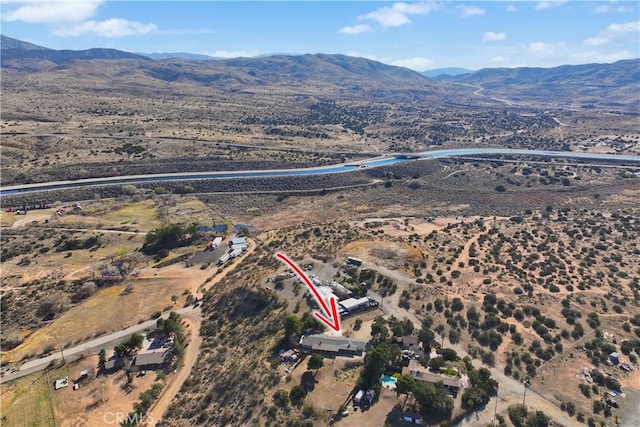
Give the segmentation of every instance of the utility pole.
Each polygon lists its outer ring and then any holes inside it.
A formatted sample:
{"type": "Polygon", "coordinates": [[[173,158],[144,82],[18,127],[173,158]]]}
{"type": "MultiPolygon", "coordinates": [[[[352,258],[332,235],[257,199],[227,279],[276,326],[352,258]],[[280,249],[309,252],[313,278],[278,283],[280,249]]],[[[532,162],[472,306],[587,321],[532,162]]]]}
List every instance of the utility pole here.
{"type": "Polygon", "coordinates": [[[527,376],[523,382],[524,386],[523,401],[522,407],[523,415],[523,420],[526,416],[526,410],[525,401],[527,388],[530,384],[529,377],[527,376]]]}
{"type": "Polygon", "coordinates": [[[63,351],[63,347],[60,348],[62,359],[62,364],[65,364],[64,354],[63,351]]]}
{"type": "Polygon", "coordinates": [[[492,422],[492,427],[494,426],[496,421],[497,421],[497,413],[498,399],[498,395],[496,391],[495,405],[494,414],[494,416],[492,422]]]}

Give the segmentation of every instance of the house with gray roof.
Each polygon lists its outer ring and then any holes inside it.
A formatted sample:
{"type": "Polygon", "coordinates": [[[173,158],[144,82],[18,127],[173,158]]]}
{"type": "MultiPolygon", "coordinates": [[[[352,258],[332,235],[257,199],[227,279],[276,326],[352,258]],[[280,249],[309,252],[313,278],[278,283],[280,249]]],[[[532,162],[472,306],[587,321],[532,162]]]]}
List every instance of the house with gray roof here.
{"type": "Polygon", "coordinates": [[[315,352],[325,354],[331,356],[341,355],[342,356],[357,356],[362,355],[367,343],[361,340],[356,340],[348,337],[324,335],[325,334],[305,335],[300,340],[300,346],[305,349],[311,352],[315,352]]]}
{"type": "Polygon", "coordinates": [[[133,365],[136,369],[158,369],[171,362],[172,354],[171,350],[167,348],[161,348],[157,349],[141,351],[136,354],[133,365]]]}
{"type": "Polygon", "coordinates": [[[443,386],[450,390],[457,390],[464,387],[464,385],[458,377],[432,372],[418,363],[418,361],[411,359],[408,366],[402,369],[402,374],[411,376],[415,380],[424,382],[432,385],[442,381],[443,386]]]}

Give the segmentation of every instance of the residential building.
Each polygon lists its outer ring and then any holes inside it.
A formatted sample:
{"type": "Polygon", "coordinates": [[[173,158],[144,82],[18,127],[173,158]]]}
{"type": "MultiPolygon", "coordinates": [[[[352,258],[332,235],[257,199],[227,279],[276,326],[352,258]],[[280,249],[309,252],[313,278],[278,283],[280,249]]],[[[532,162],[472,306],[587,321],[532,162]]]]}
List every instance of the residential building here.
{"type": "Polygon", "coordinates": [[[340,336],[332,336],[319,334],[303,336],[300,340],[300,346],[312,352],[316,352],[332,356],[340,355],[343,356],[351,356],[362,355],[363,352],[367,343],[363,341],[340,336]]]}
{"type": "Polygon", "coordinates": [[[138,369],[157,369],[162,367],[171,362],[172,353],[170,349],[166,348],[159,348],[159,349],[140,351],[135,355],[133,366],[138,369]]]}
{"type": "Polygon", "coordinates": [[[456,377],[432,372],[426,368],[419,364],[417,360],[411,359],[408,366],[403,368],[402,374],[411,376],[415,380],[424,382],[430,384],[435,384],[441,381],[446,388],[453,391],[462,388],[460,378],[456,377]]]}

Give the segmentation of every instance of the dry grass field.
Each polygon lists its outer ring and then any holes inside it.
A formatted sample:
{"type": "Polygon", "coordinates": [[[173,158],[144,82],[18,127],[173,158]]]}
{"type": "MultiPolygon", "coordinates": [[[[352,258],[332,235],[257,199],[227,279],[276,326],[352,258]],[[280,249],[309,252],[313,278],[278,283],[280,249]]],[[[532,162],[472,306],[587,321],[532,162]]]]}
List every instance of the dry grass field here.
{"type": "MultiPolygon", "coordinates": [[[[23,253],[3,262],[2,288],[3,304],[3,340],[14,340],[22,343],[14,349],[3,348],[3,361],[14,362],[46,352],[61,345],[66,347],[92,337],[120,329],[150,318],[153,313],[171,307],[184,305],[187,295],[197,295],[200,287],[216,272],[212,269],[201,269],[199,264],[187,269],[182,263],[158,269],[152,268],[154,260],[137,252],[144,243],[145,233],[166,221],[210,220],[215,217],[207,212],[206,206],[196,199],[186,197],[183,201],[167,204],[161,200],[143,200],[129,204],[120,200],[86,201],[81,213],[73,213],[49,220],[55,209],[30,211],[24,217],[4,212],[2,218],[4,250],[23,253]],[[129,271],[126,275],[106,280],[100,272],[107,266],[120,262],[128,263],[129,271]],[[81,242],[97,236],[96,246],[86,249],[57,250],[61,241],[75,239],[81,242]],[[42,321],[45,305],[53,310],[53,319],[42,321]],[[82,285],[88,282],[99,284],[91,288],[81,299],[82,285]]],[[[168,259],[189,251],[201,251],[202,247],[199,241],[197,246],[192,248],[179,248],[167,255],[168,259]]]]}
{"type": "Polygon", "coordinates": [[[92,356],[71,364],[27,376],[8,384],[2,384],[2,404],[3,424],[10,427],[44,426],[80,426],[119,425],[126,415],[133,410],[133,406],[141,393],[149,389],[158,380],[154,372],[144,376],[136,376],[130,385],[127,385],[124,372],[98,377],[93,374],[98,361],[98,356],[92,356]],[[53,380],[68,376],[70,385],[59,390],[53,390],[53,380]],[[72,386],[73,380],[80,377],[81,370],[87,370],[91,373],[88,378],[82,381],[78,390],[74,390],[72,386]]]}
{"type": "Polygon", "coordinates": [[[2,384],[0,388],[2,396],[0,400],[2,421],[4,425],[20,427],[35,426],[42,426],[51,427],[56,426],[54,411],[53,396],[54,391],[50,375],[66,375],[66,368],[49,373],[37,373],[17,380],[9,384],[2,384]]]}

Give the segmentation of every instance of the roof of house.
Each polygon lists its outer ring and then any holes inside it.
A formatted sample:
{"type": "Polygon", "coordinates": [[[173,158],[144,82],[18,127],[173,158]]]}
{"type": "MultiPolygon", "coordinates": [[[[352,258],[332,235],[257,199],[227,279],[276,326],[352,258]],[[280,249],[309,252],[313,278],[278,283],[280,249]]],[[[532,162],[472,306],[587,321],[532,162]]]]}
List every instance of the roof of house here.
{"type": "Polygon", "coordinates": [[[338,300],[337,296],[333,293],[333,291],[330,287],[324,286],[318,286],[317,289],[319,293],[323,299],[324,300],[328,302],[332,298],[333,298],[337,301],[338,300]]]}
{"type": "Polygon", "coordinates": [[[418,337],[413,335],[408,335],[410,336],[403,336],[402,339],[402,345],[405,346],[417,346],[418,344],[418,337]]]}
{"type": "Polygon", "coordinates": [[[365,297],[360,297],[362,298],[350,298],[340,301],[339,300],[339,304],[345,308],[347,311],[360,306],[369,303],[369,298],[365,297]]]}
{"type": "Polygon", "coordinates": [[[402,373],[404,375],[409,375],[417,380],[433,384],[441,381],[445,386],[461,388],[460,379],[456,377],[434,373],[420,365],[417,361],[412,359],[409,363],[409,366],[403,368],[402,373]]]}
{"type": "Polygon", "coordinates": [[[168,362],[171,354],[170,350],[165,348],[149,350],[138,352],[135,357],[134,366],[143,366],[161,364],[168,362]]]}
{"type": "Polygon", "coordinates": [[[112,359],[105,362],[104,367],[105,370],[109,370],[114,369],[119,367],[123,364],[121,358],[114,358],[116,359],[112,359]]]}
{"type": "Polygon", "coordinates": [[[341,351],[344,351],[356,353],[361,353],[364,349],[366,345],[365,341],[351,339],[346,337],[331,336],[327,335],[317,334],[313,335],[303,336],[300,341],[301,345],[308,347],[312,350],[333,352],[337,353],[341,351]]]}
{"type": "Polygon", "coordinates": [[[247,244],[246,239],[245,237],[236,237],[238,238],[233,238],[230,243],[230,245],[245,244],[247,244]]]}

